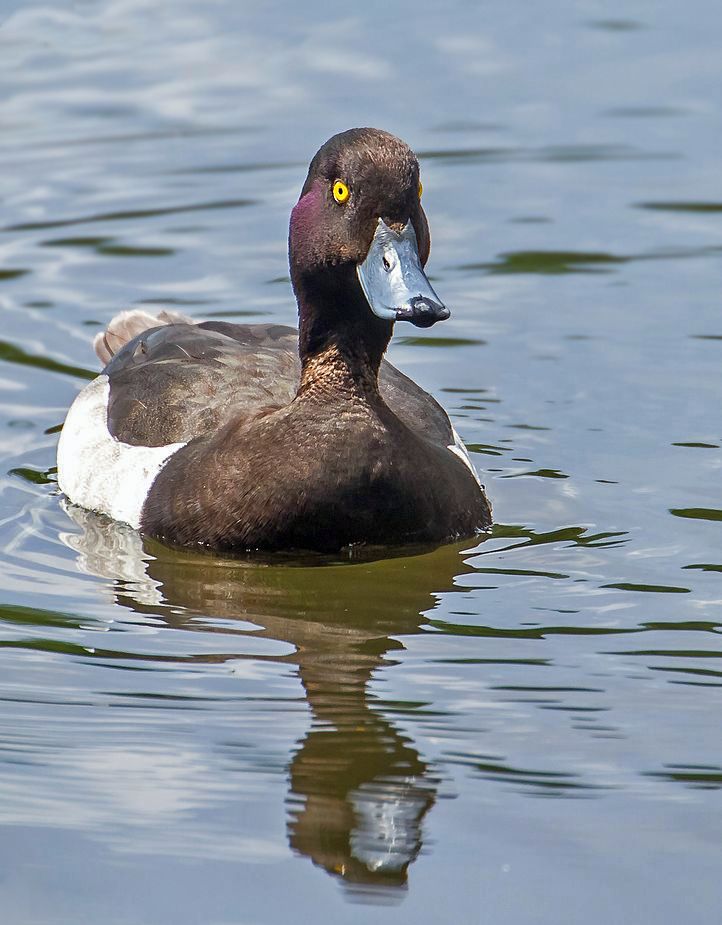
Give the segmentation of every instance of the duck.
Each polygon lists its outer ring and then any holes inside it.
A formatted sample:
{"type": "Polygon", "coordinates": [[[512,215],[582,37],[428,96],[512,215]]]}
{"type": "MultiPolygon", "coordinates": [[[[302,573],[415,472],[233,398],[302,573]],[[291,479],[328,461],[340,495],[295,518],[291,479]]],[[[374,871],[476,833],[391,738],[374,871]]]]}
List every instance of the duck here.
{"type": "Polygon", "coordinates": [[[120,312],[94,340],[95,352],[105,368],[82,390],[70,407],[57,445],[58,486],[69,502],[126,524],[163,544],[231,552],[304,550],[330,553],[357,546],[384,547],[442,543],[488,532],[492,522],[491,506],[464,444],[438,401],[383,358],[397,321],[426,329],[450,316],[424,272],[430,251],[429,225],[422,205],[419,163],[408,144],[381,129],[357,128],[334,135],[315,153],[289,223],[289,258],[291,282],[298,308],[298,328],[277,324],[237,324],[216,320],[199,321],[170,310],[154,316],[141,309],[120,312]]]}

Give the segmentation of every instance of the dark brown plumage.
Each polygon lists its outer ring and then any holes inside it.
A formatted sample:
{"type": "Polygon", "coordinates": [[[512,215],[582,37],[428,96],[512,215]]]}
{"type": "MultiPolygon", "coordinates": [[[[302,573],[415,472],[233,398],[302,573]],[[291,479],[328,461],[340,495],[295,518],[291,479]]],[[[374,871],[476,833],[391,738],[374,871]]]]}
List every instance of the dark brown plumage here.
{"type": "Polygon", "coordinates": [[[382,359],[394,324],[372,312],[357,277],[357,266],[365,260],[380,219],[395,232],[412,225],[422,265],[430,252],[428,226],[419,198],[419,167],[411,150],[395,136],[372,129],[356,129],[331,138],[315,156],[290,222],[289,249],[292,282],[299,306],[298,356],[294,329],[273,325],[189,324],[171,317],[162,325],[138,331],[131,318],[124,325],[133,336],[119,351],[111,350],[121,337],[97,339],[102,351],[115,352],[105,371],[110,381],[109,424],[112,435],[126,443],[154,446],[190,440],[170,458],[152,485],[142,512],[141,529],[169,543],[229,549],[338,549],[351,543],[391,544],[441,541],[471,534],[490,526],[490,505],[469,466],[449,448],[455,437],[447,416],[434,399],[382,359]],[[342,204],[333,197],[333,186],[340,178],[350,193],[342,204]]]}

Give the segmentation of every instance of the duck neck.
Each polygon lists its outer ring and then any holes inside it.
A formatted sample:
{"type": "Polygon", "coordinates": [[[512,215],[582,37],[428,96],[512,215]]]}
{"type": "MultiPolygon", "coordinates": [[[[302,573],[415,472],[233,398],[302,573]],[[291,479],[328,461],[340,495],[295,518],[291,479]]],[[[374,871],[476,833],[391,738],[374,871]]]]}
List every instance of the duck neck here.
{"type": "Polygon", "coordinates": [[[299,310],[299,351],[302,367],[298,395],[350,395],[368,401],[380,400],[378,378],[380,365],[392,333],[393,325],[373,315],[357,283],[355,287],[343,287],[336,293],[306,286],[297,287],[299,310]]]}

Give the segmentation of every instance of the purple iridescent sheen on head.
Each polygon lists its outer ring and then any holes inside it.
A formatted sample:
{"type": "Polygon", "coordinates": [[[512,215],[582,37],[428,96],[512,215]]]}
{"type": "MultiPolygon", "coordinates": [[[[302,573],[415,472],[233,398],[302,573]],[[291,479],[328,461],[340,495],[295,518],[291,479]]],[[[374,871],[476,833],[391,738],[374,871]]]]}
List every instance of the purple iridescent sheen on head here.
{"type": "Polygon", "coordinates": [[[325,214],[326,198],[323,182],[316,178],[292,210],[289,229],[289,255],[292,280],[295,288],[299,277],[313,272],[324,265],[334,249],[334,243],[330,236],[325,214]]]}
{"type": "Polygon", "coordinates": [[[307,237],[312,228],[316,225],[319,218],[323,196],[320,180],[315,180],[309,191],[302,195],[295,207],[292,209],[290,223],[290,236],[292,240],[307,237]]]}

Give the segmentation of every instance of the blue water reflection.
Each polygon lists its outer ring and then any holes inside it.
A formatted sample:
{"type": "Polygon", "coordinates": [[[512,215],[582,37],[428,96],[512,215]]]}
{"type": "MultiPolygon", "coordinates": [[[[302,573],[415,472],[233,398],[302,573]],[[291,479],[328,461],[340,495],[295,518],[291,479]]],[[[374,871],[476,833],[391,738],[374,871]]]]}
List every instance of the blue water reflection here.
{"type": "Polygon", "coordinates": [[[300,920],[418,922],[711,921],[719,904],[721,625],[721,234],[719,9],[707,0],[676,8],[635,1],[619,10],[597,4],[392,6],[375,1],[350,11],[305,4],[83,2],[0,4],[0,318],[0,894],[4,922],[235,923],[300,920]],[[244,562],[174,553],[142,543],[134,533],[64,506],[53,488],[56,430],[78,389],[97,372],[90,344],[98,328],[122,307],[176,305],[195,317],[293,322],[286,258],[287,221],[313,151],[333,132],[365,123],[393,130],[418,150],[433,239],[430,275],[453,318],[429,335],[399,331],[391,352],[395,362],[444,402],[484,476],[499,524],[488,541],[353,562],[244,562]]]}

